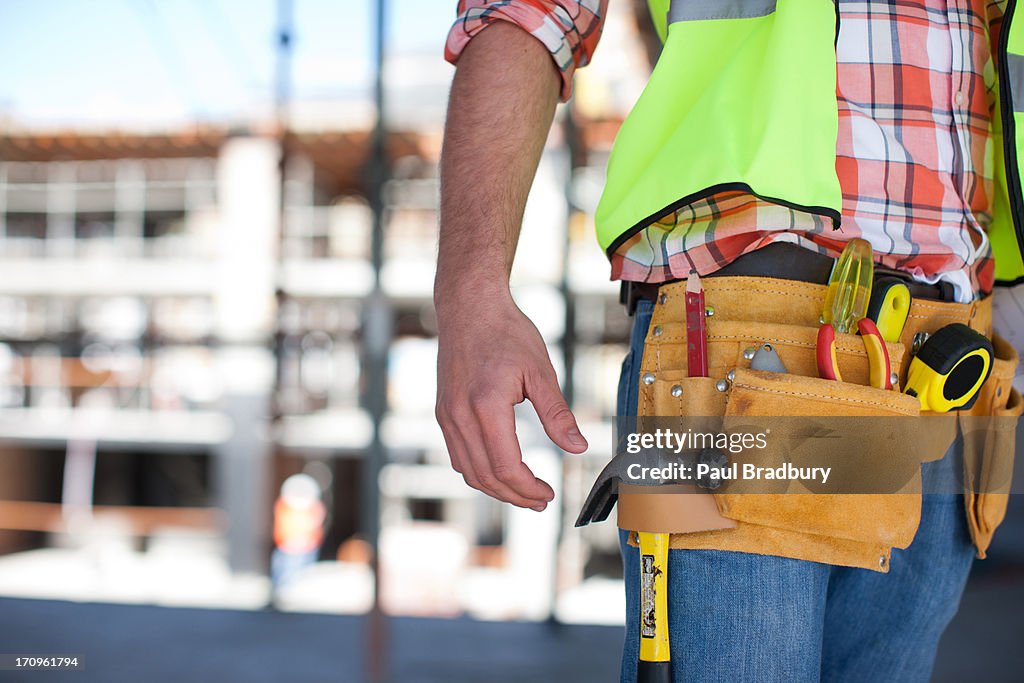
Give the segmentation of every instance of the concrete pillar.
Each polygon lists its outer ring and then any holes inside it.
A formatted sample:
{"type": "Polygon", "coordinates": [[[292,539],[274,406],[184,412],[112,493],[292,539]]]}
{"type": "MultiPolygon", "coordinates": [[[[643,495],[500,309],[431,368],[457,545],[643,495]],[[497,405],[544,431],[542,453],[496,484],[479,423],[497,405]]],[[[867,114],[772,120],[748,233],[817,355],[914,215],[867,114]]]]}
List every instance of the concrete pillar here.
{"type": "Polygon", "coordinates": [[[138,257],[143,255],[143,226],[145,205],[146,183],[145,169],[142,163],[136,160],[120,160],[117,166],[115,179],[114,202],[115,216],[114,233],[120,249],[129,256],[138,257]]]}
{"type": "Polygon", "coordinates": [[[72,257],[75,250],[75,195],[76,167],[73,162],[60,162],[48,164],[48,176],[46,205],[47,209],[46,246],[47,254],[53,257],[72,257]]]}
{"type": "Polygon", "coordinates": [[[218,351],[217,364],[225,388],[220,409],[232,420],[233,428],[230,438],[215,448],[214,482],[218,507],[225,511],[229,521],[228,534],[228,558],[231,570],[241,572],[266,572],[271,533],[273,492],[270,483],[272,446],[269,436],[268,421],[274,362],[272,354],[265,349],[232,347],[218,351]]]}
{"type": "Polygon", "coordinates": [[[267,428],[274,374],[274,359],[269,347],[273,332],[277,234],[279,202],[278,147],[273,140],[254,137],[232,137],[223,145],[218,162],[217,181],[219,216],[217,280],[215,289],[216,335],[219,342],[217,365],[223,388],[222,409],[233,420],[233,435],[215,450],[218,504],[229,516],[229,561],[234,571],[266,571],[270,536],[272,495],[270,480],[272,446],[267,428]]]}
{"type": "Polygon", "coordinates": [[[505,505],[507,522],[506,545],[509,571],[517,598],[518,618],[541,621],[551,616],[555,602],[555,573],[559,529],[561,525],[562,464],[554,449],[543,447],[524,449],[524,460],[536,476],[550,483],[555,492],[556,500],[542,513],[509,505],[505,505]]]}
{"type": "Polygon", "coordinates": [[[224,144],[218,161],[217,180],[220,226],[218,241],[218,280],[215,304],[217,316],[216,333],[221,342],[244,345],[263,344],[273,333],[276,243],[279,207],[278,146],[274,140],[252,137],[232,137],[224,144]]]}

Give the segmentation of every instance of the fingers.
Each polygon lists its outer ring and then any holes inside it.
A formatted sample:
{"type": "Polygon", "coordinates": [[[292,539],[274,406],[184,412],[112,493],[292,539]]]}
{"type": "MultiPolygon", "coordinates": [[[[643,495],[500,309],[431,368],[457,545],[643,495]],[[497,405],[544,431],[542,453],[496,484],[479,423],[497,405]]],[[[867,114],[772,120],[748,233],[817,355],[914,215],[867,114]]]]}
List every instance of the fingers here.
{"type": "Polygon", "coordinates": [[[554,492],[548,484],[536,478],[523,461],[515,431],[515,415],[511,403],[494,399],[484,402],[476,401],[473,408],[465,401],[461,407],[438,405],[437,418],[445,438],[453,468],[460,473],[468,485],[498,500],[540,511],[554,498],[554,492]]]}
{"type": "Polygon", "coordinates": [[[453,469],[458,473],[462,475],[465,482],[469,487],[476,489],[494,498],[494,493],[487,490],[480,484],[470,459],[466,453],[461,436],[456,436],[449,427],[442,426],[442,430],[453,469]]]}
{"type": "Polygon", "coordinates": [[[584,452],[588,448],[588,444],[580,431],[574,416],[562,394],[553,368],[549,364],[546,368],[527,378],[526,393],[538,415],[549,438],[565,451],[576,454],[584,452]]]}
{"type": "MultiPolygon", "coordinates": [[[[491,488],[507,489],[518,498],[529,501],[528,507],[543,509],[549,501],[554,498],[554,492],[549,484],[536,477],[523,460],[515,429],[515,418],[513,406],[509,404],[504,405],[496,402],[478,404],[474,408],[478,421],[483,449],[489,467],[487,474],[495,479],[499,485],[491,488]]],[[[474,461],[479,477],[482,465],[474,461]]]]}

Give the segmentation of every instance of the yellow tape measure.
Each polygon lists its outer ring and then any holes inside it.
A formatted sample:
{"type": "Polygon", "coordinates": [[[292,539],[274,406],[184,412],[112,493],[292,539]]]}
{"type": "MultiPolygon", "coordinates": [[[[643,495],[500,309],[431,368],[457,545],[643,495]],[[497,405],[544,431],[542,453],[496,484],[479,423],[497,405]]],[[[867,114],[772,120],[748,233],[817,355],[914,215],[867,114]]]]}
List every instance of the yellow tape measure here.
{"type": "Polygon", "coordinates": [[[926,340],[910,364],[904,392],[920,399],[922,411],[946,412],[957,409],[969,409],[974,403],[981,387],[991,373],[993,356],[993,346],[985,336],[963,324],[956,323],[943,327],[926,340]]]}

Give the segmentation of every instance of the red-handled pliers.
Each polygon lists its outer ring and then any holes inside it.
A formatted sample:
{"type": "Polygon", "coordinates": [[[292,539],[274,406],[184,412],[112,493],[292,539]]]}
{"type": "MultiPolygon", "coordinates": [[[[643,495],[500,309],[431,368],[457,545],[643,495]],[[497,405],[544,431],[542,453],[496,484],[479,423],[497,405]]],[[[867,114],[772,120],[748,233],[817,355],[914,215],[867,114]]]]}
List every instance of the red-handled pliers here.
{"type": "MultiPolygon", "coordinates": [[[[892,388],[891,375],[891,365],[885,342],[874,322],[868,318],[862,318],[857,325],[864,343],[869,362],[869,386],[888,390],[892,388]]],[[[819,329],[817,336],[816,350],[817,364],[820,377],[836,381],[843,381],[838,365],[836,350],[835,329],[830,323],[823,323],[819,329]]]]}

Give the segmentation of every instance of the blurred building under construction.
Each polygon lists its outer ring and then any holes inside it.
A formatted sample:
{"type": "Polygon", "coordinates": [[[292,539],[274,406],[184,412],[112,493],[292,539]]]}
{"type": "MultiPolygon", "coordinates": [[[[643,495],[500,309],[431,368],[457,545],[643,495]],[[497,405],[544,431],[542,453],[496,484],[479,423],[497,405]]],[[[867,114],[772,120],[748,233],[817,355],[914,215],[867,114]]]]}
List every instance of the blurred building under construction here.
{"type": "Polygon", "coordinates": [[[584,457],[555,451],[528,410],[520,414],[519,432],[530,467],[555,486],[560,504],[541,514],[500,505],[469,489],[452,469],[433,412],[436,344],[431,294],[437,229],[437,164],[443,110],[421,103],[443,103],[451,69],[433,54],[431,77],[388,92],[390,117],[383,143],[388,171],[374,216],[371,129],[346,108],[296,102],[288,113],[288,131],[257,121],[238,128],[209,125],[161,132],[11,129],[0,140],[0,517],[0,594],[243,606],[263,604],[274,496],[285,477],[306,470],[327,490],[328,527],[321,562],[290,596],[295,607],[360,613],[370,604],[374,584],[361,534],[366,497],[379,495],[380,553],[384,608],[399,613],[618,622],[622,611],[616,536],[611,524],[569,531],[579,503],[610,452],[614,391],[629,328],[590,225],[611,140],[646,74],[647,58],[629,9],[615,9],[601,49],[612,56],[579,74],[575,105],[562,111],[546,150],[524,222],[522,251],[533,255],[515,265],[514,296],[548,340],[565,389],[593,447],[584,457]],[[375,426],[367,359],[378,336],[366,328],[365,305],[378,281],[388,309],[386,405],[386,412],[375,426]],[[376,491],[361,484],[364,460],[377,434],[385,455],[376,491]],[[383,234],[381,263],[374,267],[373,232],[378,220],[383,234]],[[172,558],[176,582],[154,567],[155,558],[172,558]],[[286,145],[283,183],[279,171],[282,138],[286,145]]]}

